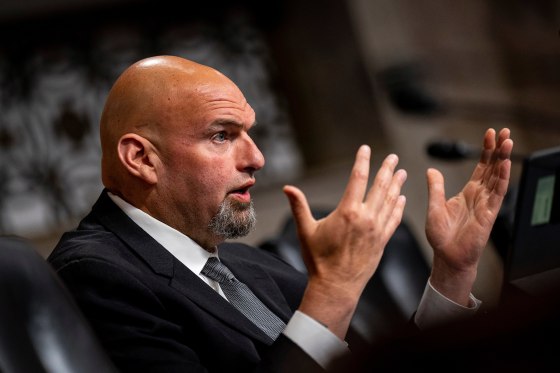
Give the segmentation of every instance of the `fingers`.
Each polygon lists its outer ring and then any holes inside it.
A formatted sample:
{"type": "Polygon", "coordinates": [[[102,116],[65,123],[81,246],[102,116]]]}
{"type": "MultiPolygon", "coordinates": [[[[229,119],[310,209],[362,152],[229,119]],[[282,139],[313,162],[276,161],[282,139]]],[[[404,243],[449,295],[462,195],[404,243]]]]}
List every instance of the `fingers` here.
{"type": "Polygon", "coordinates": [[[483,152],[481,156],[481,163],[490,163],[496,160],[502,160],[510,158],[513,144],[510,138],[510,131],[508,128],[504,128],[499,131],[496,142],[496,134],[494,129],[488,129],[485,134],[484,141],[484,147],[483,152]]]}
{"type": "Polygon", "coordinates": [[[498,170],[499,174],[494,185],[488,202],[490,209],[499,209],[501,205],[502,201],[504,197],[507,192],[509,183],[511,168],[511,160],[507,159],[503,161],[498,170]]]}
{"type": "MultiPolygon", "coordinates": [[[[384,161],[377,174],[373,185],[365,201],[369,206],[370,211],[375,211],[377,215],[388,220],[400,221],[407,200],[399,194],[408,174],[403,170],[394,171],[399,159],[396,155],[390,154],[384,161]]],[[[362,145],[358,150],[350,178],[340,202],[339,207],[343,210],[351,210],[364,203],[364,197],[367,187],[369,175],[371,151],[370,146],[362,145]]],[[[300,232],[304,235],[312,230],[315,221],[305,196],[301,190],[292,186],[285,186],[283,190],[289,200],[293,216],[300,232]]]]}
{"type": "Polygon", "coordinates": [[[490,128],[485,133],[483,140],[483,150],[482,150],[479,162],[483,164],[489,164],[492,158],[494,151],[496,147],[496,142],[495,138],[496,134],[494,129],[490,128]]]}
{"type": "Polygon", "coordinates": [[[484,147],[481,153],[480,160],[472,174],[471,180],[488,192],[488,205],[492,210],[499,209],[508,187],[511,167],[511,161],[510,159],[513,147],[513,142],[510,138],[510,129],[504,128],[499,131],[496,138],[496,132],[492,129],[487,130],[484,137],[484,147]]]}
{"type": "Polygon", "coordinates": [[[499,170],[501,162],[511,157],[513,143],[510,137],[510,130],[507,128],[503,128],[499,133],[496,141],[496,133],[494,129],[490,128],[486,132],[484,136],[483,145],[479,162],[475,168],[472,175],[471,180],[478,180],[481,182],[486,184],[489,188],[493,188],[500,172],[499,170]]]}
{"type": "Polygon", "coordinates": [[[298,232],[303,236],[307,236],[312,229],[312,225],[315,221],[311,212],[311,210],[304,194],[301,190],[293,186],[284,186],[283,190],[289,201],[291,209],[297,228],[298,232]]]}
{"type": "Polygon", "coordinates": [[[500,194],[503,189],[503,177],[507,174],[506,182],[509,178],[510,159],[513,146],[513,141],[509,138],[510,134],[509,129],[505,128],[499,132],[496,147],[493,152],[490,163],[485,166],[482,178],[488,190],[500,194]]]}
{"type": "Polygon", "coordinates": [[[373,208],[377,211],[383,209],[392,210],[399,195],[402,186],[406,180],[406,173],[403,169],[395,172],[395,168],[398,162],[398,158],[395,154],[391,154],[386,157],[376,175],[373,185],[365,196],[368,182],[370,165],[371,149],[366,145],[362,145],[356,154],[356,158],[348,184],[339,205],[345,208],[350,208],[364,202],[364,197],[369,208],[373,208]]]}
{"type": "Polygon", "coordinates": [[[445,192],[444,179],[442,174],[436,169],[431,168],[427,170],[426,177],[427,177],[428,195],[428,210],[432,210],[439,207],[444,205],[446,203],[445,192]]]}
{"type": "Polygon", "coordinates": [[[504,189],[504,181],[506,181],[506,189],[507,189],[507,181],[509,181],[509,177],[511,165],[510,159],[513,147],[513,141],[509,138],[510,134],[509,129],[502,129],[499,134],[497,148],[494,153],[493,160],[488,171],[485,174],[485,179],[488,189],[500,195],[504,195],[507,190],[504,189]]]}
{"type": "Polygon", "coordinates": [[[399,206],[396,206],[397,203],[404,203],[404,201],[399,201],[402,187],[406,181],[407,175],[406,171],[402,169],[394,171],[398,161],[398,157],[393,154],[387,156],[377,173],[373,184],[369,191],[365,202],[370,210],[376,212],[380,217],[390,219],[393,213],[398,213],[399,206]]]}
{"type": "Polygon", "coordinates": [[[403,195],[399,195],[397,198],[392,210],[390,211],[390,215],[386,225],[385,226],[385,234],[387,237],[391,237],[399,224],[401,223],[402,217],[404,213],[404,209],[406,204],[406,197],[403,195]]]}
{"type": "Polygon", "coordinates": [[[498,143],[499,153],[498,158],[502,160],[506,159],[510,159],[513,147],[513,142],[510,138],[510,129],[505,128],[500,131],[498,138],[498,143]]]}
{"type": "Polygon", "coordinates": [[[497,146],[500,147],[505,141],[506,140],[510,138],[510,130],[507,128],[502,128],[498,134],[498,141],[497,146]]]}
{"type": "Polygon", "coordinates": [[[371,151],[370,147],[366,145],[362,145],[358,150],[349,181],[339,205],[354,205],[358,203],[362,203],[363,201],[369,177],[370,161],[371,151]]]}
{"type": "Polygon", "coordinates": [[[407,178],[407,174],[405,170],[401,169],[394,173],[391,179],[390,185],[387,191],[384,196],[384,199],[379,198],[382,202],[381,206],[374,206],[380,208],[380,213],[383,217],[393,213],[395,207],[398,211],[398,206],[395,205],[401,202],[398,198],[405,198],[401,194],[401,190],[403,185],[407,178]]]}

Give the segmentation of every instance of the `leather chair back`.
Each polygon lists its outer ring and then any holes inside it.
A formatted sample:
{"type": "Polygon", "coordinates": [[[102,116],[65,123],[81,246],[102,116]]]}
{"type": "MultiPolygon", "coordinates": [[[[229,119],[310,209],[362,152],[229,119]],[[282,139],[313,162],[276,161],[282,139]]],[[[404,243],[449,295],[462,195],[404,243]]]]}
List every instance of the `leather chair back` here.
{"type": "Polygon", "coordinates": [[[108,373],[117,371],[98,342],[93,332],[69,293],[50,266],[29,242],[18,237],[4,236],[0,238],[0,373],[33,373],[37,372],[68,373],[108,373]]]}

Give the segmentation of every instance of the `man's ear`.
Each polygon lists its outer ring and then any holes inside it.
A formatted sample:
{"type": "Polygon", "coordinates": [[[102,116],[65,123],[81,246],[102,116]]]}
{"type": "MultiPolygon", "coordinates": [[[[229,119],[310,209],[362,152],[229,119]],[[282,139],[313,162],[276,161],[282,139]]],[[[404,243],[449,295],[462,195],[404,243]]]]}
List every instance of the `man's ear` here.
{"type": "Polygon", "coordinates": [[[157,155],[153,150],[153,147],[150,141],[145,138],[133,133],[124,134],[119,140],[118,145],[118,152],[120,161],[128,172],[133,175],[140,178],[150,184],[155,184],[157,180],[156,164],[155,163],[157,155]]]}

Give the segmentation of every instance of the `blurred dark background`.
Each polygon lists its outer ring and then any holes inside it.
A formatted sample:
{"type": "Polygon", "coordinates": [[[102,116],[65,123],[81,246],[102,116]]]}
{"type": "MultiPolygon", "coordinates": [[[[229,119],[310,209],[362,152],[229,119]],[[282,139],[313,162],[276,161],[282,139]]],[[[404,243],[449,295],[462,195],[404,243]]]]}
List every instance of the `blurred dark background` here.
{"type": "MultiPolygon", "coordinates": [[[[435,141],[458,141],[477,147],[486,128],[511,127],[518,157],[539,149],[560,145],[560,1],[489,0],[427,1],[399,0],[217,1],[205,2],[126,0],[2,0],[0,7],[0,233],[21,235],[32,240],[45,256],[50,252],[62,231],[75,226],[100,192],[98,122],[106,94],[115,78],[133,61],[156,54],[176,54],[220,69],[240,86],[255,109],[259,123],[255,138],[268,160],[254,191],[259,223],[255,232],[242,240],[255,245],[278,233],[290,210],[280,187],[286,183],[297,184],[307,193],[311,204],[326,209],[334,208],[341,195],[358,145],[368,142],[374,149],[374,168],[390,151],[398,154],[409,175],[405,189],[408,199],[405,218],[423,247],[427,261],[430,255],[423,232],[426,197],[425,169],[437,166],[445,175],[448,196],[457,192],[470,175],[475,160],[468,157],[451,160],[433,157],[425,149],[435,141]]],[[[485,254],[477,285],[479,298],[492,302],[500,289],[502,259],[492,243],[485,254]]],[[[513,166],[512,187],[519,176],[520,164],[513,166]]]]}

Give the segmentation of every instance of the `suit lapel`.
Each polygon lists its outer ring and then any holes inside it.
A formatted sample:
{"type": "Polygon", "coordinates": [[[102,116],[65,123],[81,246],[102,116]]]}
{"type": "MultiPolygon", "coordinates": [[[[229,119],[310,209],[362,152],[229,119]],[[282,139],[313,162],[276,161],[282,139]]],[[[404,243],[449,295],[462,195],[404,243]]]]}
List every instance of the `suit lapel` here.
{"type": "MultiPolygon", "coordinates": [[[[240,332],[250,337],[268,345],[272,343],[271,339],[239,311],[205,283],[196,275],[180,262],[168,251],[137,225],[119,208],[115,205],[104,191],[92,209],[92,213],[106,228],[114,233],[134,252],[139,256],[155,274],[166,277],[170,279],[170,286],[217,318],[221,320],[240,332]]],[[[266,285],[266,293],[270,292],[270,286],[266,285]]],[[[266,296],[268,305],[270,300],[266,296]]],[[[259,275],[257,279],[263,276],[259,275]]]]}

